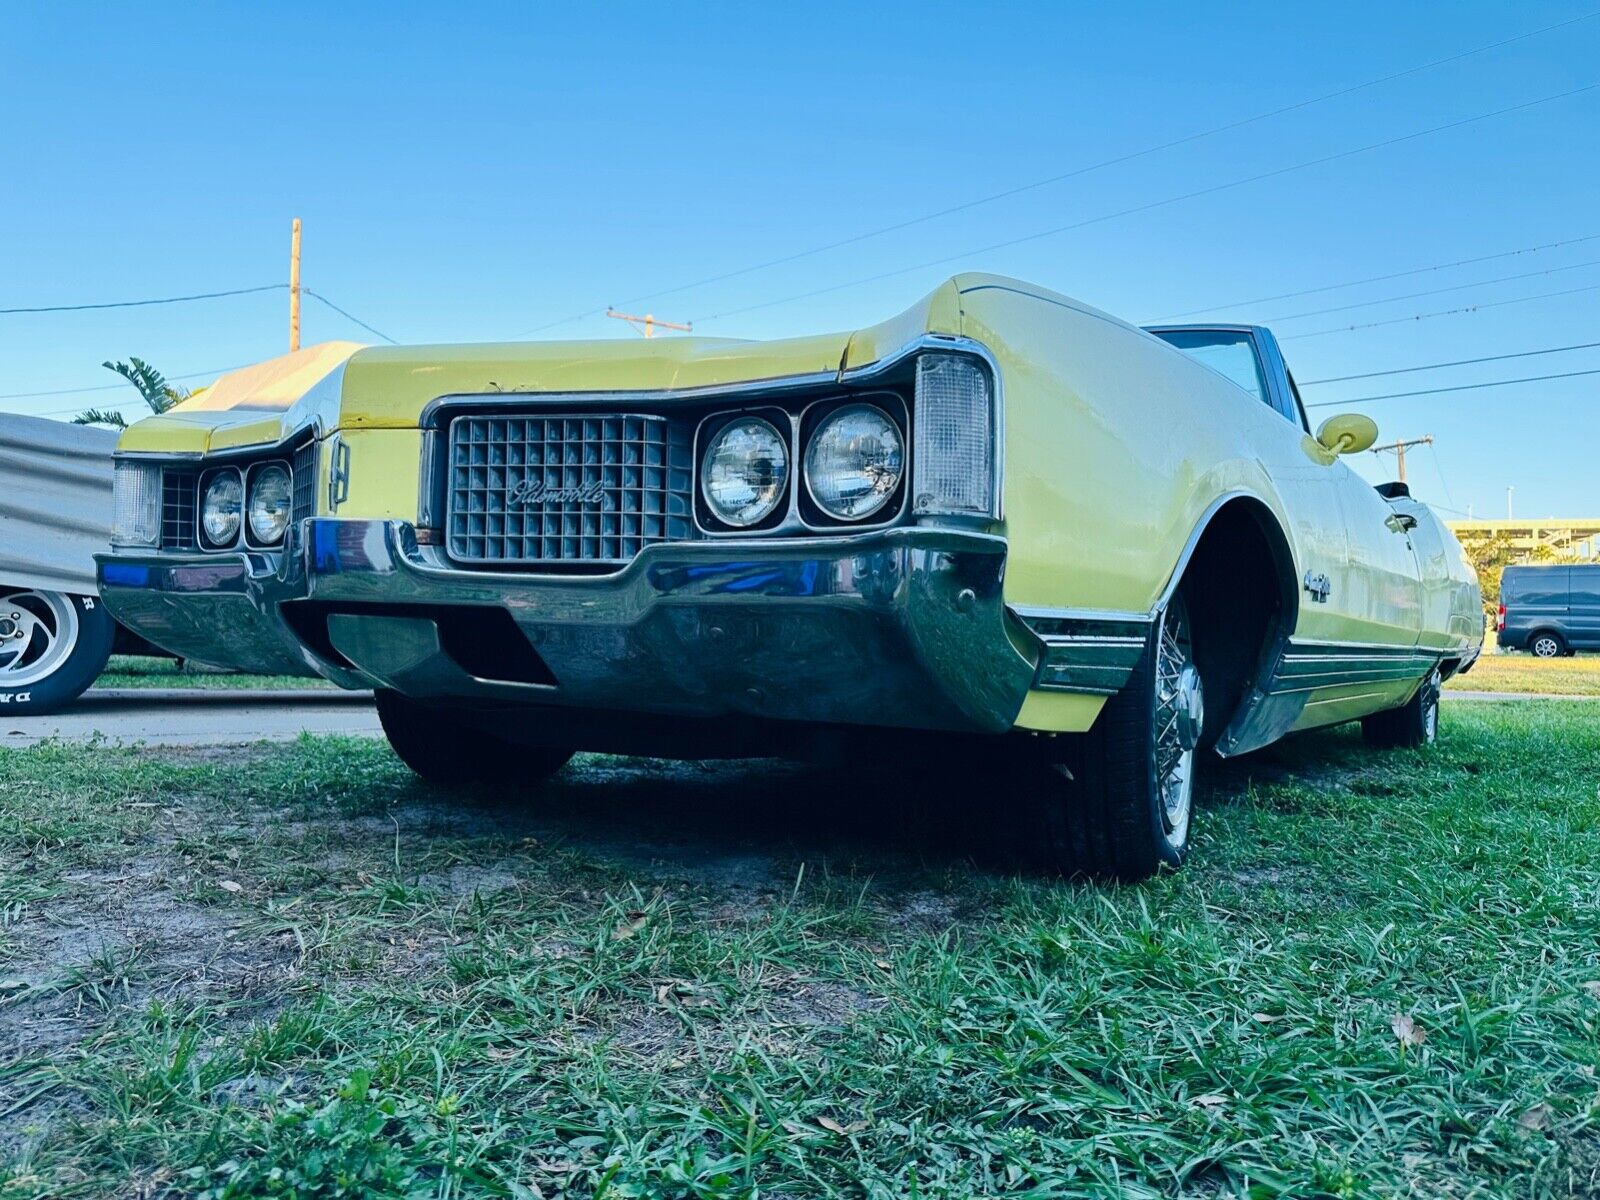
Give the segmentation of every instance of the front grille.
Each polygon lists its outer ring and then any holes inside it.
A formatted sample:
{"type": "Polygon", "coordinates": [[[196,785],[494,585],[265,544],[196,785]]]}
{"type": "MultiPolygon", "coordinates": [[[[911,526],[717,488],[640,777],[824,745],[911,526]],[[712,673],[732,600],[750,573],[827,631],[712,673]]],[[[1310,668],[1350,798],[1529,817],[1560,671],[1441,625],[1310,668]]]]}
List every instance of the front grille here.
{"type": "Polygon", "coordinates": [[[162,469],[162,509],[160,546],[165,549],[194,549],[197,544],[196,514],[198,469],[168,466],[162,469]]]}
{"type": "Polygon", "coordinates": [[[292,476],[293,484],[291,521],[297,527],[301,521],[315,515],[316,461],[316,442],[308,442],[293,453],[292,462],[292,476]]]}
{"type": "Polygon", "coordinates": [[[462,415],[450,422],[446,518],[448,553],[457,561],[486,564],[569,563],[626,563],[647,545],[691,537],[693,481],[691,431],[682,423],[651,415],[582,415],[546,416],[462,415]]]}

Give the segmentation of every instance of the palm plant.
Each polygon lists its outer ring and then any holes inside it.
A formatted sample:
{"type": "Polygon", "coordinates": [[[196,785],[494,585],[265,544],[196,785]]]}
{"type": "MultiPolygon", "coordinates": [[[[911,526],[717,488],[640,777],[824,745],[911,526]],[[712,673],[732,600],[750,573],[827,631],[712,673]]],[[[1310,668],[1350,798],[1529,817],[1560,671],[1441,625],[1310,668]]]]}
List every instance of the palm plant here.
{"type": "MultiPolygon", "coordinates": [[[[127,362],[103,362],[103,366],[119,374],[133,385],[152,412],[158,414],[166,411],[190,396],[191,390],[169,384],[158,370],[142,359],[131,356],[127,362]]],[[[91,408],[73,417],[73,423],[106,425],[118,428],[126,428],[127,420],[117,410],[102,410],[91,408]]]]}

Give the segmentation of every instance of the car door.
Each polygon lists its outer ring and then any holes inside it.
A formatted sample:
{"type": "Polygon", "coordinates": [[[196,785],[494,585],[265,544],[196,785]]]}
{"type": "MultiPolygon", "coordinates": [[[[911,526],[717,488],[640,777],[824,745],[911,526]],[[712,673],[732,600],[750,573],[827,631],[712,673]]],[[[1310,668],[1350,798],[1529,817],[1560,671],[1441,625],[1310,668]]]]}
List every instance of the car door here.
{"type": "Polygon", "coordinates": [[[1584,565],[1568,567],[1568,618],[1570,631],[1569,646],[1574,649],[1591,650],[1600,649],[1600,565],[1584,565]]]}
{"type": "Polygon", "coordinates": [[[1448,532],[1425,506],[1406,495],[1388,500],[1388,505],[1396,515],[1416,522],[1407,534],[1419,579],[1420,629],[1417,643],[1422,649],[1442,654],[1455,649],[1465,640],[1470,640],[1475,631],[1461,627],[1458,611],[1458,584],[1451,571],[1451,555],[1455,547],[1447,541],[1448,532]]]}

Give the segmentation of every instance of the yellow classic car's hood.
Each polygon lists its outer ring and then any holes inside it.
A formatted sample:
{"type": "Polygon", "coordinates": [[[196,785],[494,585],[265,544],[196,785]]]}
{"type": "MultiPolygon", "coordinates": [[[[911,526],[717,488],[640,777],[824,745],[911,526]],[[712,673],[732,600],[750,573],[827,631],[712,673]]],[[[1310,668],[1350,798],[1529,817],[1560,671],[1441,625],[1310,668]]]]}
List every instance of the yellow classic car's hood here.
{"type": "Polygon", "coordinates": [[[118,444],[118,450],[169,453],[198,453],[280,442],[322,415],[310,410],[320,402],[337,404],[336,385],[338,369],[362,348],[359,343],[329,341],[223,375],[214,384],[162,414],[141,420],[125,430],[118,444]]]}
{"type": "Polygon", "coordinates": [[[960,290],[975,277],[952,279],[896,318],[858,331],[760,342],[694,337],[363,348],[353,343],[326,343],[223,376],[212,388],[168,412],[133,425],[118,446],[123,451],[202,452],[275,443],[314,423],[324,435],[338,428],[414,428],[425,405],[439,396],[504,392],[676,391],[831,372],[868,365],[926,332],[960,333],[960,290]]]}

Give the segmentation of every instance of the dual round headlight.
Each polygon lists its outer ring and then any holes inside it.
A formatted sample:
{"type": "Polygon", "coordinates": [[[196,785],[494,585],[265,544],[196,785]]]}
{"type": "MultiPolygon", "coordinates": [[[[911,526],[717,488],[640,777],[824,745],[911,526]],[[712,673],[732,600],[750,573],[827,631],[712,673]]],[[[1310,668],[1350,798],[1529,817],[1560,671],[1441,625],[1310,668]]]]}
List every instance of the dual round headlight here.
{"type": "Polygon", "coordinates": [[[883,410],[868,404],[845,406],[826,417],[812,435],[806,452],[804,477],[811,498],[824,513],[838,520],[859,521],[875,514],[887,504],[898,488],[904,468],[904,442],[898,426],[883,410]]]}
{"type": "MultiPolygon", "coordinates": [[[[884,410],[870,404],[849,404],[830,413],[811,432],[804,459],[804,479],[810,499],[822,513],[836,521],[862,521],[882,510],[896,493],[904,473],[904,441],[899,426],[884,410]]],[[[761,417],[745,416],[726,423],[709,441],[702,463],[702,495],[712,516],[733,528],[750,528],[767,520],[786,499],[789,474],[788,445],[776,426],[761,417]]]]}
{"type": "Polygon", "coordinates": [[[758,417],[740,417],[723,426],[710,441],[704,454],[702,473],[702,495],[713,517],[730,526],[743,529],[761,523],[786,499],[789,467],[787,445],[778,430],[769,422],[758,417]]]}
{"type": "Polygon", "coordinates": [[[292,510],[292,479],[287,467],[274,463],[257,468],[250,473],[247,504],[244,478],[238,470],[231,468],[216,471],[208,480],[201,498],[200,523],[205,542],[213,548],[226,548],[237,541],[242,523],[248,521],[249,539],[253,545],[271,546],[281,541],[290,521],[292,510]]]}

